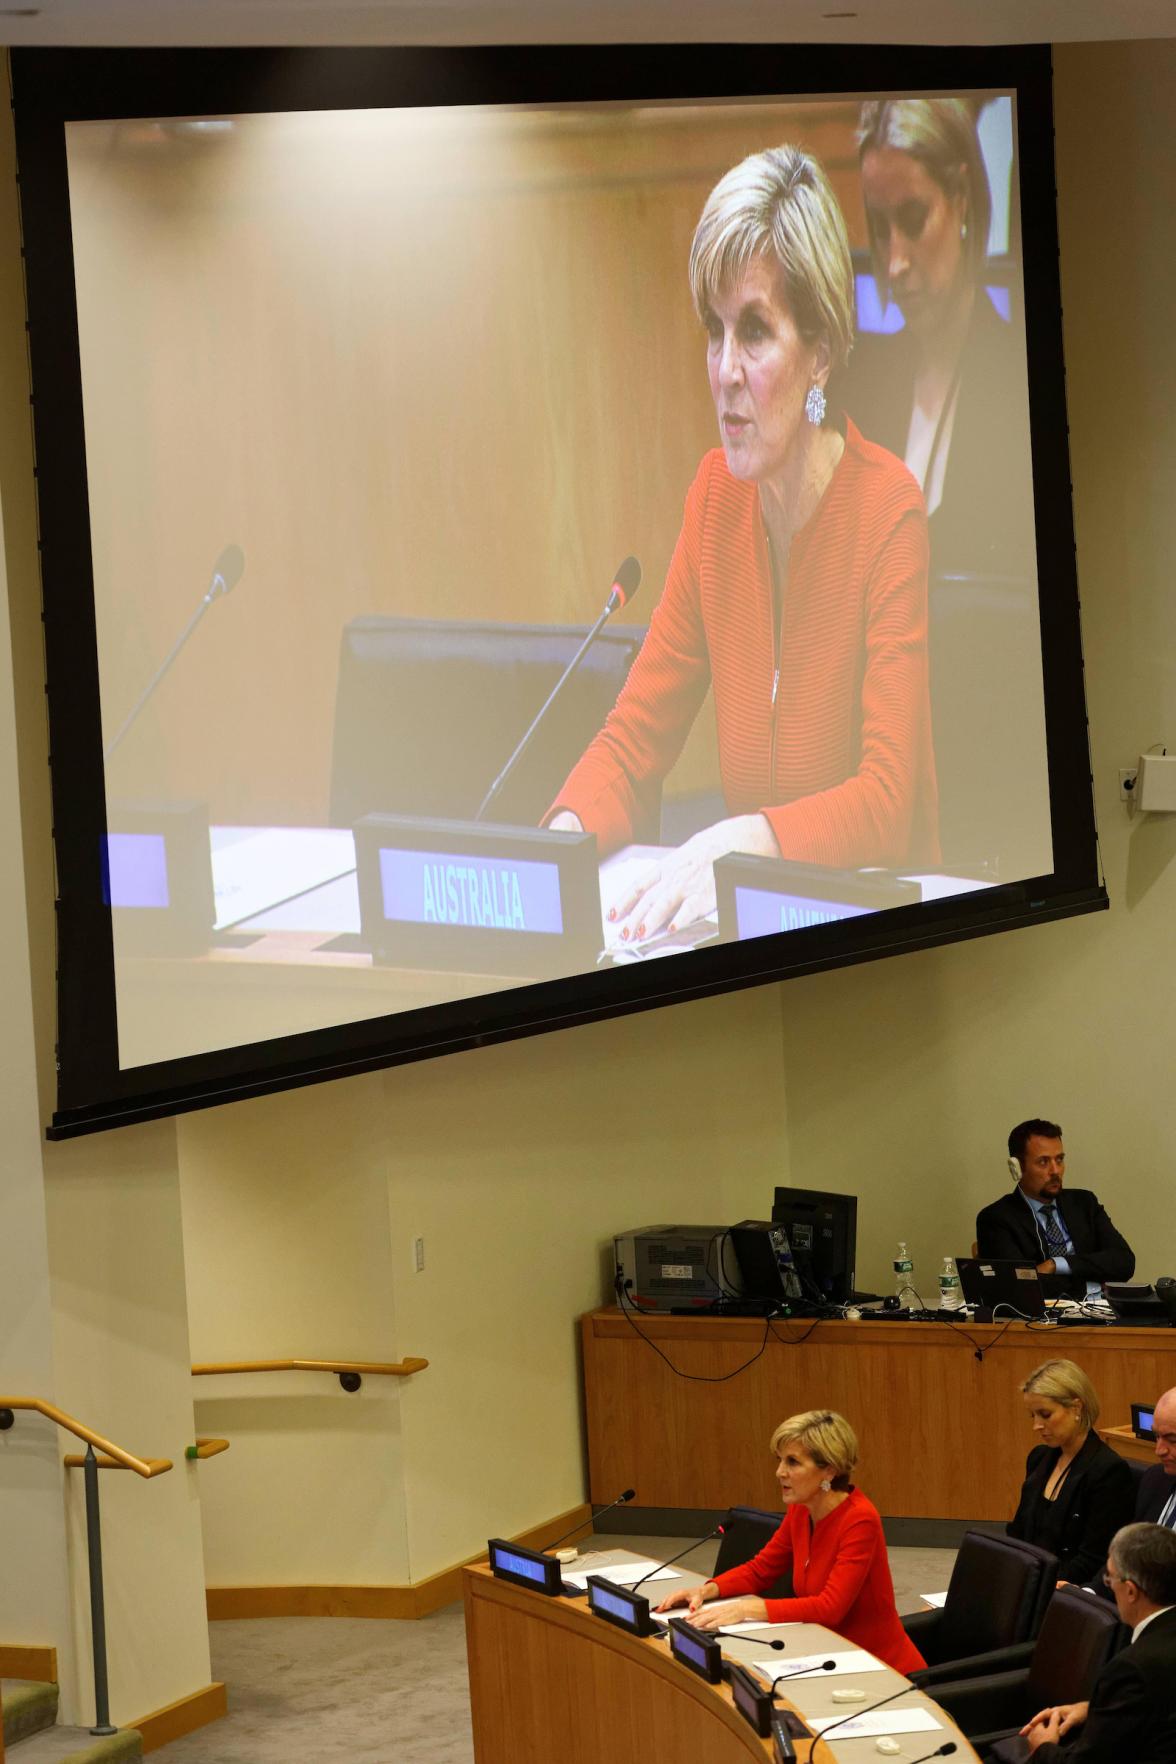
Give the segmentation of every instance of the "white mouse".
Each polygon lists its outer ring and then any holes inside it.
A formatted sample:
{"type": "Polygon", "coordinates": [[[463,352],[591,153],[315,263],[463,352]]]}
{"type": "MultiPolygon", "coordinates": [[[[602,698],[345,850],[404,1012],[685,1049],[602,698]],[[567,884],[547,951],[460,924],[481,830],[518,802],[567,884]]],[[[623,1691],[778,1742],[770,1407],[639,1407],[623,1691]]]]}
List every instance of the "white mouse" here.
{"type": "Polygon", "coordinates": [[[579,1551],[574,1547],[565,1547],[554,1552],[557,1560],[562,1564],[570,1564],[578,1559],[579,1551]]]}
{"type": "Polygon", "coordinates": [[[899,1755],[902,1749],[900,1742],[892,1736],[884,1736],[876,1740],[876,1750],[880,1753],[887,1755],[899,1755]]]}
{"type": "Polygon", "coordinates": [[[831,1694],[833,1702],[842,1703],[852,1703],[866,1701],[867,1692],[863,1689],[856,1687],[843,1687],[834,1689],[831,1694]]]}

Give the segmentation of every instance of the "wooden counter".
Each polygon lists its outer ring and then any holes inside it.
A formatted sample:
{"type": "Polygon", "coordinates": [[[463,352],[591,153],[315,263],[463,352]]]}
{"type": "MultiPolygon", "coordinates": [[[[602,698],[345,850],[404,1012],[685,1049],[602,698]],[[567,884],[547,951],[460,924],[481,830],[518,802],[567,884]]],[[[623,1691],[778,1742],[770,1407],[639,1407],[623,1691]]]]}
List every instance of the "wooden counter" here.
{"type": "Polygon", "coordinates": [[[591,1500],[602,1505],[633,1484],[638,1507],[723,1509],[735,1503],[775,1508],[778,1504],[768,1440],[777,1423],[796,1412],[826,1405],[847,1415],[861,1442],[860,1484],[883,1514],[897,1517],[1001,1520],[1013,1512],[1032,1438],[1018,1386],[1040,1362],[1057,1356],[1076,1360],[1094,1381],[1106,1423],[1119,1424],[1133,1401],[1147,1401],[1176,1383],[1176,1329],[892,1322],[774,1322],[766,1333],[762,1321],[644,1316],[631,1320],[610,1306],[581,1319],[591,1500]]]}
{"type": "MultiPolygon", "coordinates": [[[[664,1640],[637,1638],[591,1615],[585,1602],[548,1597],[493,1577],[485,1562],[463,1569],[463,1576],[475,1764],[750,1764],[771,1764],[772,1743],[757,1736],[735,1709],[727,1685],[711,1686],[671,1658],[664,1640]]],[[[897,1763],[923,1757],[938,1740],[955,1740],[957,1758],[975,1764],[975,1754],[953,1722],[912,1686],[905,1706],[930,1707],[944,1725],[936,1731],[901,1735],[897,1763]]],[[[878,1756],[873,1739],[831,1740],[821,1750],[813,1741],[796,1740],[797,1764],[808,1764],[810,1751],[824,1764],[875,1764],[878,1756]]],[[[793,1655],[848,1646],[828,1631],[804,1624],[787,1630],[793,1655]]],[[[803,1713],[852,1716],[853,1708],[834,1704],[828,1680],[807,1684],[803,1713]]],[[[860,1683],[871,1700],[903,1685],[901,1675],[888,1671],[838,1679],[841,1685],[860,1683]]],[[[724,1653],[749,1659],[763,1649],[742,1638],[724,1644],[724,1653]]],[[[784,1706],[796,1706],[786,1694],[779,1699],[784,1706]]]]}

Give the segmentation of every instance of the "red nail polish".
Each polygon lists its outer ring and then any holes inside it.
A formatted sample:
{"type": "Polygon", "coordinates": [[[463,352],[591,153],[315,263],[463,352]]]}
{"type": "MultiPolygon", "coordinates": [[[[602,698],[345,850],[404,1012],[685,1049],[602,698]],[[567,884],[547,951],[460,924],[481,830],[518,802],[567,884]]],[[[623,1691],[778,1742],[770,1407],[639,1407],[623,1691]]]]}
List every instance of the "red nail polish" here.
{"type": "Polygon", "coordinates": [[[637,928],[637,936],[643,938],[645,935],[646,928],[643,921],[637,928]]]}
{"type": "Polygon", "coordinates": [[[610,922],[616,921],[616,911],[615,907],[611,907],[608,911],[607,917],[610,922]]]}
{"type": "Polygon", "coordinates": [[[627,926],[622,931],[621,935],[623,940],[627,940],[630,934],[627,926]]]}

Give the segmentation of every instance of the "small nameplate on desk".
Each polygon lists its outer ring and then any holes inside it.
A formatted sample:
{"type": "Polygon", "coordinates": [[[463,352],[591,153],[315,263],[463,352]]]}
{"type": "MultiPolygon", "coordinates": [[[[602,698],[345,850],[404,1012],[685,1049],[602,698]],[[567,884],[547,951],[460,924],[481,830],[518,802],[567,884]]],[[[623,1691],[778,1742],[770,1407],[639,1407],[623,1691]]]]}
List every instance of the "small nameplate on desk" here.
{"type": "Polygon", "coordinates": [[[208,809],[200,802],[147,803],[115,802],[110,805],[107,831],[99,848],[102,903],[111,909],[116,959],[125,954],[196,954],[207,948],[212,940],[215,912],[208,809]]]}
{"type": "Polygon", "coordinates": [[[641,1594],[632,1592],[598,1575],[588,1575],[586,1583],[590,1608],[593,1613],[637,1636],[644,1637],[656,1632],[651,1619],[649,1601],[641,1594]]]}
{"type": "Polygon", "coordinates": [[[555,1558],[505,1540],[491,1538],[488,1542],[489,1563],[495,1576],[550,1596],[560,1596],[563,1592],[561,1565],[555,1558]]]}
{"type": "Polygon", "coordinates": [[[1136,1438],[1149,1441],[1154,1440],[1154,1404],[1145,1404],[1131,1403],[1132,1431],[1136,1438]]]}
{"type": "Polygon", "coordinates": [[[714,864],[720,938],[726,942],[807,929],[903,905],[917,904],[922,896],[918,883],[899,880],[885,873],[845,871],[741,854],[728,854],[714,864]]]}
{"type": "Polygon", "coordinates": [[[355,846],[361,917],[365,937],[377,960],[397,966],[511,974],[540,978],[593,966],[603,943],[595,836],[477,823],[369,814],[355,825],[355,846]]]}
{"type": "Polygon", "coordinates": [[[673,1619],[668,1626],[670,1649],[676,1659],[710,1683],[720,1683],[722,1675],[722,1650],[719,1642],[682,1619],[673,1619]]]}
{"type": "Polygon", "coordinates": [[[732,1664],[730,1668],[730,1688],[735,1706],[760,1737],[770,1737],[774,1707],[773,1693],[741,1665],[732,1664]]]}

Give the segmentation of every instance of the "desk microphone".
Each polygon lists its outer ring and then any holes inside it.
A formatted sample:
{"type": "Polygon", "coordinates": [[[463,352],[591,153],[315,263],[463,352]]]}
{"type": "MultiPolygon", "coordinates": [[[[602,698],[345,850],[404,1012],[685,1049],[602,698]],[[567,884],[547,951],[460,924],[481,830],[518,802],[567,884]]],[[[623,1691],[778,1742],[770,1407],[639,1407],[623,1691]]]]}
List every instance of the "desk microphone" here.
{"type": "MultiPolygon", "coordinates": [[[[632,1501],[635,1497],[635,1488],[629,1488],[621,1493],[615,1500],[604,1507],[594,1512],[591,1516],[592,1523],[617,1506],[632,1501]]],[[[581,1521],[551,1543],[544,1547],[544,1553],[549,1553],[567,1538],[580,1529],[586,1521],[581,1521]]]]}
{"type": "MultiPolygon", "coordinates": [[[[812,1672],[823,1671],[836,1671],[836,1661],[830,1658],[823,1661],[817,1666],[807,1665],[790,1672],[780,1674],[773,1679],[772,1691],[775,1696],[777,1685],[812,1672]]],[[[775,1641],[771,1645],[782,1649],[785,1644],[781,1641],[775,1641]]],[[[750,1638],[741,1637],[746,1640],[750,1638]]]]}
{"type": "Polygon", "coordinates": [[[118,730],[104,750],[103,760],[108,762],[126,736],[199,623],[214,601],[228,594],[236,585],[244,571],[245,559],[241,547],[234,543],[225,547],[214,564],[209,586],[193,615],[152,677],[118,730]]]}
{"type": "Polygon", "coordinates": [[[924,1755],[919,1759],[914,1761],[914,1764],[927,1764],[927,1760],[954,1754],[958,1748],[956,1742],[948,1741],[941,1745],[934,1751],[924,1755]]]}
{"type": "Polygon", "coordinates": [[[657,1564],[628,1590],[634,1594],[639,1587],[662,1569],[672,1566],[694,1550],[716,1537],[722,1536],[725,1532],[725,1525],[719,1524],[704,1536],[694,1541],[672,1558],[657,1564]]]}
{"type": "Polygon", "coordinates": [[[610,616],[633,597],[641,581],[641,566],[635,557],[628,555],[617,569],[605,606],[487,793],[473,818],[476,823],[482,821],[524,753],[551,706],[610,616]]]}

